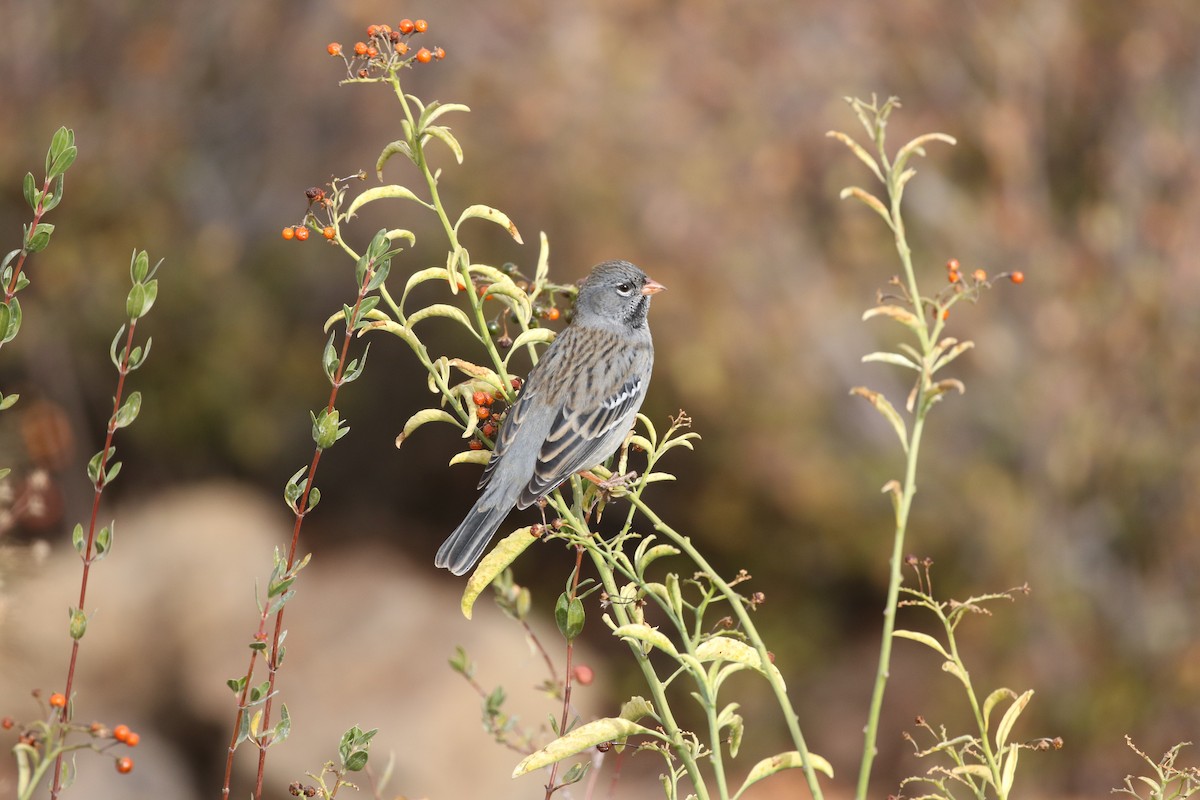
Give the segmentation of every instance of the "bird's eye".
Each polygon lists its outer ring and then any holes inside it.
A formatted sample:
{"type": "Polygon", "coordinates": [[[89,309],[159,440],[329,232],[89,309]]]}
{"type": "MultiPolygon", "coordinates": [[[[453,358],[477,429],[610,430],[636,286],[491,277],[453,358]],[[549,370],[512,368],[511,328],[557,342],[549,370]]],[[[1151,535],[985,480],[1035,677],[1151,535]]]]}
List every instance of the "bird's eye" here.
{"type": "Polygon", "coordinates": [[[628,296],[632,291],[633,287],[631,283],[627,282],[623,282],[616,287],[619,294],[623,296],[628,296]]]}

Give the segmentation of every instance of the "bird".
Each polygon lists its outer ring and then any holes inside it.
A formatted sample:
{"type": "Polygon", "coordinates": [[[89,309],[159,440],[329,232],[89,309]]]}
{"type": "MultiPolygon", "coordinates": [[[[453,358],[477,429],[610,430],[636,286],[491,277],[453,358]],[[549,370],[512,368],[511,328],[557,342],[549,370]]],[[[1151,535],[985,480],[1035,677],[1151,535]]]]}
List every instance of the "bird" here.
{"type": "Polygon", "coordinates": [[[497,434],[493,451],[477,488],[483,490],[470,512],[438,549],[434,565],[461,576],[474,566],[511,510],[528,508],[574,474],[602,463],[622,445],[646,396],[653,365],[653,346],[647,318],[651,297],[666,288],[626,260],[610,260],[596,265],[578,290],[573,321],[560,332],[527,377],[497,434]]]}

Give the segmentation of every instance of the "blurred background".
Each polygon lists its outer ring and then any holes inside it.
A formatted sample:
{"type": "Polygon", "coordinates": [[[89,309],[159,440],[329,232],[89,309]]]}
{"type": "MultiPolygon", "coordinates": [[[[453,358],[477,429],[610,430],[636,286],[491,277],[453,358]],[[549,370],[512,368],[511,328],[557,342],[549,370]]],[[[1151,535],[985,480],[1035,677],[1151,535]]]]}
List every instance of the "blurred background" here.
{"type": "MultiPolygon", "coordinates": [[[[897,267],[887,230],[864,206],[837,200],[845,184],[870,185],[868,172],[825,131],[862,132],[843,97],[900,96],[888,133],[895,146],[933,129],[957,137],[956,148],[932,145],[906,195],[908,230],[925,287],[938,289],[951,256],[967,271],[1024,271],[1024,286],[1001,282],[976,305],[956,306],[947,333],[978,345],[951,369],[968,390],[937,407],[928,428],[908,549],[931,558],[940,595],[961,597],[1030,583],[1032,594],[960,629],[976,686],[1037,690],[1016,735],[1064,737],[1064,750],[1022,758],[1023,790],[1042,797],[1105,793],[1138,767],[1124,734],[1153,754],[1200,734],[1200,244],[1200,5],[1189,2],[783,2],[505,2],[10,2],[0,35],[0,235],[3,252],[20,245],[23,173],[38,175],[53,130],[72,126],[79,147],[49,249],[30,258],[22,334],[0,354],[0,386],[23,399],[0,419],[0,464],[15,466],[14,485],[40,467],[52,476],[51,506],[4,534],[10,555],[46,538],[56,559],[91,500],[82,465],[101,445],[115,380],[106,351],[120,321],[133,248],[163,259],[158,304],[140,328],[154,337],[153,356],[132,381],[145,397],[139,422],[117,439],[124,470],[105,498],[121,526],[121,508],[158,508],[147,531],[168,563],[195,554],[196,598],[169,621],[175,637],[195,643],[213,591],[238,597],[231,667],[195,680],[218,688],[241,667],[244,641],[256,623],[250,578],[223,584],[234,568],[268,571],[270,543],[288,532],[280,487],[311,455],[308,411],[325,403],[321,322],[355,291],[350,265],[322,241],[284,242],[279,229],[302,220],[306,188],[367,168],[399,131],[399,110],[382,87],[337,87],[346,70],[324,47],[365,38],[365,25],[423,16],[447,58],[407,75],[405,88],[424,98],[469,104],[472,113],[446,117],[467,154],[462,168],[443,157],[442,195],[450,209],[483,202],[510,214],[528,244],[479,224],[465,235],[475,261],[534,267],[539,230],[549,235],[553,276],[571,282],[603,258],[629,258],[669,288],[651,314],[658,362],[645,412],[657,421],[686,408],[704,442],[666,462],[681,479],[653,490],[653,504],[729,573],[745,567],[768,598],[757,617],[793,690],[810,747],[832,760],[845,787],[855,776],[886,585],[892,510],[878,488],[903,469],[893,433],[849,388],[866,383],[902,403],[908,378],[859,357],[894,341],[896,326],[860,319],[897,267]],[[270,536],[214,537],[203,557],[182,541],[172,521],[200,520],[225,501],[192,502],[216,482],[235,494],[270,536]]],[[[399,341],[376,341],[364,377],[338,403],[353,431],[321,461],[322,506],[306,523],[304,547],[408,625],[448,631],[460,582],[433,569],[432,552],[473,501],[477,468],[443,466],[462,445],[448,428],[426,427],[398,452],[392,443],[408,415],[431,402],[419,367],[399,341]],[[362,588],[394,580],[429,588],[407,600],[362,588]]],[[[916,714],[958,730],[970,719],[955,684],[924,649],[897,644],[873,796],[926,767],[900,735],[916,714]]],[[[30,589],[36,558],[5,559],[0,651],[10,663],[37,661],[17,646],[35,608],[52,607],[48,666],[29,684],[0,669],[7,713],[26,714],[31,685],[54,689],[68,650],[60,619],[78,578],[30,589]]],[[[384,609],[340,662],[379,666],[379,690],[403,718],[349,720],[411,731],[424,722],[402,710],[407,684],[387,676],[444,671],[452,642],[436,649],[418,632],[394,659],[375,647],[398,648],[384,609]]],[[[214,702],[164,730],[203,796],[218,787],[231,711],[214,702]]],[[[414,229],[418,246],[393,263],[393,275],[445,262],[444,241],[414,205],[376,203],[349,231],[359,248],[382,226],[414,229]]],[[[150,637],[131,658],[169,687],[127,698],[152,725],[177,716],[180,652],[150,637]]],[[[594,624],[589,639],[611,694],[594,698],[600,714],[635,690],[625,657],[594,624]]],[[[539,547],[517,570],[547,610],[570,567],[566,553],[539,547]]],[[[773,714],[756,709],[749,681],[750,759],[785,748],[773,714]]],[[[448,684],[467,711],[446,728],[487,752],[466,686],[448,684]]],[[[293,736],[335,741],[338,732],[309,717],[293,736]]],[[[335,691],[334,669],[286,692],[335,691]]],[[[398,790],[448,797],[435,781],[414,787],[398,774],[398,790]]],[[[416,186],[416,175],[395,159],[384,178],[416,186]]],[[[305,639],[306,618],[295,612],[290,641],[305,639]]],[[[534,778],[512,796],[540,795],[534,778]]]]}

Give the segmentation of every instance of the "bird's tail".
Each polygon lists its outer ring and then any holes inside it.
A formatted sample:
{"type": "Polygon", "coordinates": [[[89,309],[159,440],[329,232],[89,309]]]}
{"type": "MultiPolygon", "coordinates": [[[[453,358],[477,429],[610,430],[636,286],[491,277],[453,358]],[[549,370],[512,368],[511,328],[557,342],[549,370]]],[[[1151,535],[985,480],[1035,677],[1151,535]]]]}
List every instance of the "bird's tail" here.
{"type": "Polygon", "coordinates": [[[484,494],[474,506],[463,521],[443,543],[439,549],[435,558],[435,566],[449,569],[454,575],[463,575],[478,562],[500,525],[511,509],[511,504],[497,504],[484,494]]]}

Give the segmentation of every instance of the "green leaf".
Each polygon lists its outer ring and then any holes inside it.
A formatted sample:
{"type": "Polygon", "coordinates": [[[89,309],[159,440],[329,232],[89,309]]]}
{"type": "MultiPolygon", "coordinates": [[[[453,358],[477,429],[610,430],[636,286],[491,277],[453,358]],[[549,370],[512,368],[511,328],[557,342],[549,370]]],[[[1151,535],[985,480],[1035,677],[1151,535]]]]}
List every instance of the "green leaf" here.
{"type": "Polygon", "coordinates": [[[1015,777],[1020,747],[1014,743],[1008,747],[1005,753],[1001,771],[1001,779],[998,791],[1000,797],[1009,797],[1015,777]]]}
{"type": "Polygon", "coordinates": [[[47,173],[47,179],[53,179],[63,175],[75,161],[77,156],[77,148],[72,145],[63,149],[55,158],[47,173]]]}
{"type": "Polygon", "coordinates": [[[101,467],[102,463],[112,458],[116,451],[115,447],[110,447],[107,451],[103,450],[96,453],[89,461],[87,468],[87,475],[92,484],[100,484],[102,477],[101,467]]]}
{"type": "Polygon", "coordinates": [[[950,660],[951,656],[935,638],[927,634],[919,632],[907,630],[893,630],[894,637],[907,639],[921,643],[932,649],[945,659],[950,660]]]}
{"type": "Polygon", "coordinates": [[[54,231],[54,225],[47,223],[39,223],[32,229],[26,228],[26,242],[25,247],[31,253],[36,253],[45,249],[48,245],[51,236],[54,231]]]}
{"type": "MultiPolygon", "coordinates": [[[[102,527],[97,534],[95,541],[95,560],[100,560],[106,556],[111,550],[113,542],[115,523],[113,525],[102,527]]],[[[110,478],[115,476],[115,472],[110,478]]]]}
{"type": "Polygon", "coordinates": [[[495,547],[483,557],[467,582],[460,604],[463,615],[469,620],[472,616],[473,605],[480,594],[531,545],[539,539],[532,534],[532,526],[527,526],[514,531],[497,543],[495,547]]]}
{"type": "Polygon", "coordinates": [[[857,199],[878,214],[890,228],[893,224],[890,214],[885,207],[882,201],[875,195],[857,186],[851,186],[844,189],[840,192],[839,198],[843,200],[850,198],[857,199]]]}
{"type": "Polygon", "coordinates": [[[44,193],[39,192],[42,209],[43,214],[47,213],[55,208],[60,202],[62,198],[64,189],[64,177],[60,175],[55,179],[53,188],[44,193]]]}
{"type": "Polygon", "coordinates": [[[388,185],[369,189],[357,196],[351,203],[345,213],[345,217],[348,221],[364,205],[382,199],[401,199],[410,200],[428,208],[433,208],[408,188],[398,185],[388,185]]]}
{"type": "Polygon", "coordinates": [[[892,168],[894,173],[903,171],[908,160],[914,155],[925,156],[924,144],[933,141],[937,141],[953,146],[957,144],[956,138],[943,133],[933,132],[918,136],[901,147],[895,155],[892,168]]]}
{"type": "Polygon", "coordinates": [[[274,727],[271,741],[271,745],[279,744],[285,741],[291,733],[291,718],[286,703],[281,703],[281,716],[279,721],[274,727]]]}
{"type": "Polygon", "coordinates": [[[71,638],[77,641],[81,639],[85,635],[88,623],[88,618],[81,608],[71,608],[69,611],[69,634],[71,638]]]}
{"type": "Polygon", "coordinates": [[[234,694],[240,694],[247,682],[246,676],[243,676],[237,679],[227,679],[227,685],[234,694]]]}
{"type": "Polygon", "coordinates": [[[457,232],[464,221],[473,218],[479,218],[488,220],[507,229],[512,238],[520,244],[524,243],[515,225],[506,214],[496,209],[485,205],[472,205],[463,211],[453,228],[457,232]]]}
{"type": "Polygon", "coordinates": [[[633,696],[622,705],[619,716],[622,718],[632,722],[637,722],[644,717],[649,716],[654,717],[654,712],[652,704],[644,698],[640,696],[633,696]]]}
{"type": "Polygon", "coordinates": [[[20,329],[23,317],[20,302],[15,296],[5,306],[8,310],[6,328],[0,331],[0,341],[5,343],[13,340],[16,336],[20,329]]]}
{"type": "Polygon", "coordinates": [[[135,251],[131,259],[130,274],[132,283],[143,283],[147,279],[149,271],[149,264],[147,252],[143,250],[139,251],[135,251]]]}
{"type": "Polygon", "coordinates": [[[38,203],[40,200],[40,192],[36,185],[35,179],[32,173],[27,172],[24,178],[23,185],[23,190],[24,196],[29,206],[36,212],[38,203]]]}
{"type": "Polygon", "coordinates": [[[420,309],[407,319],[405,326],[410,332],[417,323],[432,317],[439,317],[451,319],[459,323],[478,338],[477,334],[469,319],[461,309],[447,304],[436,303],[420,309]]]}
{"type": "Polygon", "coordinates": [[[560,595],[556,604],[555,613],[556,622],[560,631],[568,641],[572,641],[580,635],[584,626],[586,617],[584,607],[579,597],[568,598],[565,592],[560,595]]]}
{"type": "MultiPolygon", "coordinates": [[[[0,412],[10,408],[18,402],[20,395],[17,393],[11,393],[7,395],[0,394],[0,412]]],[[[0,478],[3,478],[7,472],[0,473],[0,478]]]]}
{"type": "Polygon", "coordinates": [[[470,111],[469,107],[463,104],[455,103],[450,103],[442,104],[436,101],[432,101],[422,112],[418,121],[418,129],[424,130],[438,118],[444,114],[457,111],[466,112],[470,111]]]}
{"type": "Polygon", "coordinates": [[[137,417],[140,411],[142,401],[142,397],[139,391],[134,391],[128,397],[114,416],[114,427],[118,429],[129,426],[137,417]]]}
{"type": "Polygon", "coordinates": [[[600,744],[610,742],[623,743],[629,736],[638,735],[658,736],[655,732],[636,723],[619,717],[612,717],[597,720],[587,723],[559,738],[522,760],[513,771],[512,777],[515,778],[558,762],[600,744]]]}
{"type": "Polygon", "coordinates": [[[678,555],[681,551],[677,548],[668,544],[660,544],[643,550],[643,546],[651,541],[653,537],[647,537],[639,547],[635,555],[636,572],[639,576],[643,576],[647,568],[656,560],[662,557],[678,555]]]}
{"type": "Polygon", "coordinates": [[[492,453],[486,450],[467,450],[459,453],[452,457],[449,462],[450,466],[466,463],[471,463],[485,465],[491,460],[492,453]]]}

